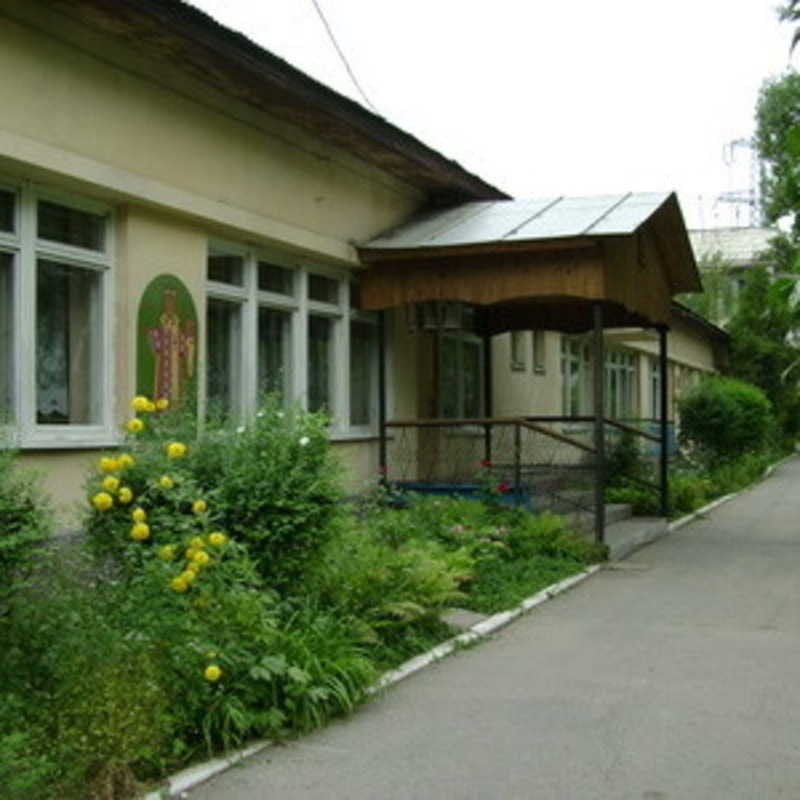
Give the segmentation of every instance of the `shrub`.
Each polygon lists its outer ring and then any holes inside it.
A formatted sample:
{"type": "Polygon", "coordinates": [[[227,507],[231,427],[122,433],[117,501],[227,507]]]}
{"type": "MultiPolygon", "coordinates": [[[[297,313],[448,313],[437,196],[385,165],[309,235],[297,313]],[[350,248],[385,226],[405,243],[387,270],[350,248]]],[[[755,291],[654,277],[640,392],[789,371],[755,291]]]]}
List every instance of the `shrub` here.
{"type": "Polygon", "coordinates": [[[685,394],[681,399],[679,407],[681,426],[681,442],[695,449],[701,457],[714,464],[744,453],[763,450],[770,445],[775,425],[770,402],[759,388],[732,378],[711,377],[705,380],[685,394]]]}
{"type": "Polygon", "coordinates": [[[327,420],[323,415],[303,412],[297,409],[285,412],[274,398],[269,398],[250,425],[216,432],[199,440],[192,466],[199,484],[207,491],[214,491],[219,524],[247,546],[261,574],[270,585],[289,595],[293,589],[301,590],[301,577],[335,531],[342,497],[341,469],[333,456],[328,439],[327,420]]]}
{"type": "Polygon", "coordinates": [[[0,613],[13,594],[21,588],[42,545],[50,534],[52,514],[33,474],[20,469],[14,465],[15,454],[12,450],[0,448],[0,613]]]}

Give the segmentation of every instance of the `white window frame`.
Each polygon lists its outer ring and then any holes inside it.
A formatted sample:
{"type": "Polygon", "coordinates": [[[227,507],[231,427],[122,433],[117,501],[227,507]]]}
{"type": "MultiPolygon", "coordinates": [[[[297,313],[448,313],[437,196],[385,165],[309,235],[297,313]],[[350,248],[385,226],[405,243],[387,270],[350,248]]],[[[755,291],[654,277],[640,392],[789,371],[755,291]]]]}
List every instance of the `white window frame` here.
{"type": "Polygon", "coordinates": [[[12,347],[12,403],[13,423],[18,435],[18,446],[23,449],[59,449],[107,447],[118,443],[113,421],[114,349],[113,309],[114,287],[113,254],[115,250],[113,210],[108,206],[95,201],[50,189],[27,181],[0,180],[0,188],[15,194],[14,233],[0,231],[0,250],[12,254],[12,312],[15,335],[12,347]],[[91,271],[99,275],[98,329],[93,332],[98,350],[95,379],[100,385],[97,389],[98,422],[91,424],[46,424],[37,422],[36,349],[36,320],[37,262],[41,258],[91,271]],[[93,250],[37,238],[37,204],[40,199],[105,217],[103,250],[93,250]]]}
{"type": "Polygon", "coordinates": [[[527,366],[527,341],[529,337],[529,331],[510,331],[510,367],[512,371],[524,371],[527,366]]]}
{"type": "Polygon", "coordinates": [[[242,245],[227,240],[211,238],[207,252],[217,249],[242,256],[244,272],[242,286],[206,280],[206,297],[242,303],[242,328],[240,361],[242,365],[239,401],[234,411],[243,420],[255,414],[258,401],[258,309],[263,307],[289,313],[289,374],[286,379],[285,399],[287,404],[297,404],[302,408],[308,408],[308,337],[309,317],[314,316],[330,319],[333,326],[331,347],[332,355],[329,394],[331,406],[328,410],[331,420],[330,432],[333,439],[343,439],[377,435],[377,396],[373,401],[375,405],[369,426],[350,426],[350,319],[355,318],[377,324],[377,317],[351,308],[348,287],[351,277],[348,271],[324,265],[268,247],[242,245]],[[292,296],[258,289],[258,261],[265,261],[292,271],[294,279],[292,296]],[[335,302],[324,302],[308,298],[309,277],[312,273],[336,281],[339,286],[335,302]]]}
{"type": "Polygon", "coordinates": [[[348,400],[352,403],[350,367],[351,360],[350,355],[351,348],[350,343],[351,323],[357,322],[371,326],[375,344],[371,353],[370,374],[370,382],[367,388],[369,413],[369,423],[362,425],[356,425],[351,422],[351,410],[349,405],[347,418],[349,431],[353,437],[374,435],[378,427],[378,373],[380,365],[378,334],[378,316],[373,313],[359,311],[351,307],[349,323],[346,327],[348,340],[346,349],[348,365],[348,400]]]}
{"type": "Polygon", "coordinates": [[[620,348],[609,348],[606,352],[604,368],[604,375],[606,399],[606,413],[610,418],[624,420],[638,417],[637,400],[637,393],[638,374],[636,355],[631,351],[620,348]]]}
{"type": "Polygon", "coordinates": [[[445,417],[443,399],[445,393],[443,362],[444,355],[443,340],[448,339],[458,342],[457,353],[459,379],[455,388],[457,411],[455,419],[468,418],[464,413],[465,397],[463,378],[464,372],[462,359],[463,355],[462,343],[466,343],[477,346],[479,357],[478,383],[479,401],[479,417],[484,415],[486,407],[485,386],[485,355],[484,350],[485,344],[482,338],[472,333],[465,331],[444,331],[439,333],[440,337],[438,352],[438,411],[440,419],[450,419],[454,417],[445,417]]]}
{"type": "Polygon", "coordinates": [[[591,376],[589,348],[588,344],[580,338],[561,335],[560,367],[561,371],[561,395],[562,415],[566,417],[582,416],[586,413],[588,402],[588,383],[591,376]],[[576,408],[573,408],[569,379],[572,365],[577,365],[577,384],[578,392],[576,408]]]}

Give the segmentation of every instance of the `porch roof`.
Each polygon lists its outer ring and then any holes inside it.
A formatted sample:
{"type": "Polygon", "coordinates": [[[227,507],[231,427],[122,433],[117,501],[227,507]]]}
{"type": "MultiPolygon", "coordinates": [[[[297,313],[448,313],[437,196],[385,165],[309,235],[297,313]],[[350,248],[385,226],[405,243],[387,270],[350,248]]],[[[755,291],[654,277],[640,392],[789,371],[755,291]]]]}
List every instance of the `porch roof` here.
{"type": "Polygon", "coordinates": [[[538,328],[578,332],[591,328],[591,304],[602,302],[608,327],[669,325],[671,296],[683,292],[701,291],[699,275],[675,193],[631,193],[619,195],[469,202],[450,209],[431,212],[363,244],[359,249],[362,261],[370,266],[362,280],[362,303],[365,308],[378,309],[434,300],[456,300],[486,307],[486,326],[489,334],[508,330],[538,328]]]}

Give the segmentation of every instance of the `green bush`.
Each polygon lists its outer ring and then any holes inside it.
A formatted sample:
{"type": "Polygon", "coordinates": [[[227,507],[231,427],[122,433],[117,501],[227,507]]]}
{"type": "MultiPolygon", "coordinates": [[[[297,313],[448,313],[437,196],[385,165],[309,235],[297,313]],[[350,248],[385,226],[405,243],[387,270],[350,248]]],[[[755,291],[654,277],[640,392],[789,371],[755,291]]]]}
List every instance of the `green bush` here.
{"type": "Polygon", "coordinates": [[[775,428],[775,423],[770,402],[762,391],[753,385],[730,378],[713,377],[706,379],[683,395],[679,405],[680,421],[680,436],[682,444],[690,446],[703,459],[713,464],[750,452],[757,452],[768,448],[772,444],[775,428]]]}
{"type": "Polygon", "coordinates": [[[326,416],[298,411],[283,411],[275,398],[269,398],[249,426],[219,430],[201,439],[193,455],[192,466],[195,477],[203,489],[214,493],[216,517],[222,528],[246,544],[261,574],[270,585],[286,594],[302,590],[302,576],[335,531],[340,512],[342,470],[333,456],[328,437],[326,416]]]}
{"type": "Polygon", "coordinates": [[[10,600],[13,594],[22,587],[38,553],[51,532],[51,512],[33,474],[22,470],[14,465],[15,451],[0,448],[0,612],[10,600]]]}

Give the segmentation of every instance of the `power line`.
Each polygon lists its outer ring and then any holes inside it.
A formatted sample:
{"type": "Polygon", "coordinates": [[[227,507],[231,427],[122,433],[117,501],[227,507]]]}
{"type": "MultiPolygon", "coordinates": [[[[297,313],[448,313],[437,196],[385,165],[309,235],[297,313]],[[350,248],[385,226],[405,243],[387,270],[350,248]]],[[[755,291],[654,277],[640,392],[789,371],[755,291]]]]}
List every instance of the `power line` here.
{"type": "Polygon", "coordinates": [[[312,3],[319,17],[322,22],[331,41],[352,82],[365,103],[371,110],[377,114],[377,110],[367,96],[356,77],[344,53],[339,45],[333,32],[317,0],[311,0],[312,3]]]}

